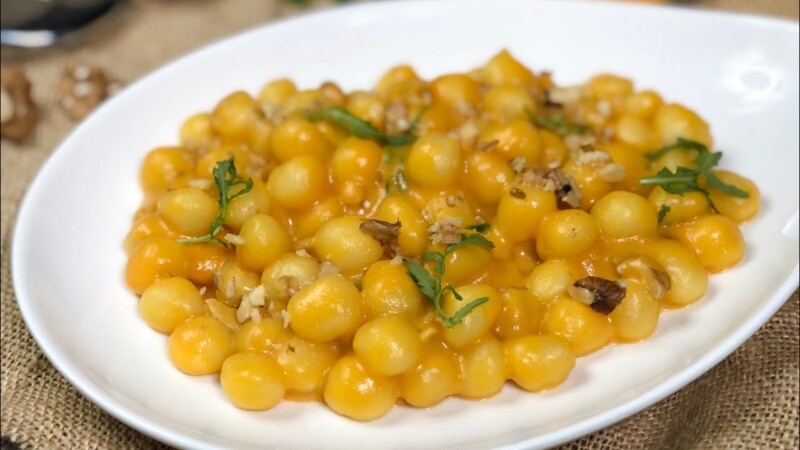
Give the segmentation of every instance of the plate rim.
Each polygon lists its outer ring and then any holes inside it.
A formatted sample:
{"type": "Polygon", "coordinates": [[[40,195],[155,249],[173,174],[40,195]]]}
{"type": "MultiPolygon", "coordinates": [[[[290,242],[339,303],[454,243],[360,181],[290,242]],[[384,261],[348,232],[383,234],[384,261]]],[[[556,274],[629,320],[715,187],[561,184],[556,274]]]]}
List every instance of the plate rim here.
{"type": "MultiPolygon", "coordinates": [[[[207,43],[169,60],[143,75],[95,110],[63,139],[40,166],[22,198],[11,232],[10,267],[16,302],[24,322],[37,345],[55,368],[73,387],[92,403],[125,425],[161,442],[182,448],[211,449],[222,448],[175,430],[134,411],[98,386],[69,360],[68,356],[56,350],[51,338],[32,309],[31,295],[24,281],[21,269],[28,266],[22,244],[31,241],[25,223],[30,221],[33,200],[50,172],[69,152],[63,151],[92,125],[93,120],[111,105],[122,101],[142,87],[152,83],[172,68],[189,62],[207,51],[269,28],[278,28],[307,20],[374,9],[386,9],[435,3],[444,4],[480,3],[480,0],[390,0],[386,1],[347,5],[315,11],[308,11],[253,26],[207,43]]],[[[796,263],[791,272],[752,315],[705,352],[695,362],[636,397],[622,404],[541,436],[537,436],[499,447],[510,450],[523,449],[535,444],[544,448],[571,441],[612,425],[633,415],[675,393],[707,372],[736,350],[759,329],[783,306],[800,284],[800,264],[796,263]]],[[[785,32],[800,34],[800,24],[789,19],[730,11],[718,11],[674,5],[598,2],[594,0],[537,0],[544,3],[589,6],[597,8],[647,10],[679,16],[694,16],[717,17],[722,20],[782,28],[785,32]]],[[[524,4],[525,0],[503,0],[507,3],[524,4]]]]}

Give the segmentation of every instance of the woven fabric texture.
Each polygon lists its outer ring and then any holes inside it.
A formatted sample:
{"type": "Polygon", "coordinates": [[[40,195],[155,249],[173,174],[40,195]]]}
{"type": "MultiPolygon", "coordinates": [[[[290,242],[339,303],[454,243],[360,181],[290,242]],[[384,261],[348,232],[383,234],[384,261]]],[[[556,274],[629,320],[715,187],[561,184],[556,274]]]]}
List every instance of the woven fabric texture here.
{"type": "MultiPolygon", "coordinates": [[[[130,0],[98,27],[87,32],[81,45],[67,44],[32,55],[4,51],[2,63],[21,66],[33,83],[33,99],[43,108],[36,135],[19,145],[2,141],[1,249],[2,300],[0,306],[1,435],[25,449],[152,449],[167,448],[109,416],[77,392],[51,365],[28,332],[17,307],[11,279],[10,250],[13,224],[21,199],[40,166],[74,125],[56,105],[56,84],[66,62],[75,58],[106,68],[114,76],[128,83],[181,54],[234,32],[302,11],[325,6],[332,2],[314,2],[303,7],[281,0],[130,0]]],[[[796,292],[775,316],[736,352],[696,381],[661,402],[624,421],[566,445],[562,449],[785,449],[798,447],[798,411],[800,407],[798,321],[800,301],[796,292]]],[[[791,0],[708,0],[704,2],[681,2],[721,9],[776,15],[798,20],[798,2],[791,0]]]]}

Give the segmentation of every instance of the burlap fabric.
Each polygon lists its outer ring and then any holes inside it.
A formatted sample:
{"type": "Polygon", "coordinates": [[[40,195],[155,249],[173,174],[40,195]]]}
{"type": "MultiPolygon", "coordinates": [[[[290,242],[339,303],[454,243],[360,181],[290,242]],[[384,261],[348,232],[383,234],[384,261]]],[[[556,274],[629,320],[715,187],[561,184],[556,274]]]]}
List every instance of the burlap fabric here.
{"type": "MultiPolygon", "coordinates": [[[[4,448],[10,440],[25,449],[152,449],[165,447],[117,421],[83,398],[50,364],[27,331],[17,307],[11,281],[9,255],[12,227],[21,198],[41,164],[74,126],[55,105],[55,86],[65,61],[75,57],[106,68],[122,80],[131,81],[171,59],[224,35],[308,8],[277,0],[175,0],[149,1],[130,1],[103,26],[93,31],[93,38],[79,46],[64,46],[34,55],[4,53],[5,64],[10,60],[24,68],[33,83],[35,100],[43,106],[41,123],[34,137],[20,145],[2,142],[2,268],[1,337],[2,414],[1,431],[4,448]]],[[[566,445],[564,449],[609,449],[613,448],[672,449],[770,449],[798,447],[799,370],[798,355],[798,297],[797,292],[753,338],[706,375],[665,400],[616,425],[566,445]]],[[[794,0],[708,0],[704,5],[716,8],[772,14],[798,19],[798,2],[794,0]]],[[[317,2],[310,7],[326,6],[317,2]]]]}

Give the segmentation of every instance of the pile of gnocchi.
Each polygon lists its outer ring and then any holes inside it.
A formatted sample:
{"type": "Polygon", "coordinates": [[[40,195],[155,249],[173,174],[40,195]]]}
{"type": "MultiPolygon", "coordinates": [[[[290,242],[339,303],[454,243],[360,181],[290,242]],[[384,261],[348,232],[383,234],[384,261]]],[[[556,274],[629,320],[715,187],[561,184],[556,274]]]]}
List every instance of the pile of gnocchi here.
{"type": "Polygon", "coordinates": [[[389,69],[371,90],[345,92],[333,81],[305,90],[284,78],[267,82],[259,93],[233,92],[210,110],[188,117],[179,130],[179,144],[151,149],[139,172],[144,199],[124,244],[128,257],[125,275],[129,288],[140,296],[139,313],[151,328],[168,336],[167,353],[174,366],[189,375],[218,375],[221,387],[233,405],[246,410],[266,410],[285,400],[320,400],[340,415],[363,421],[379,418],[396,406],[430,407],[453,395],[476,400],[494,396],[509,380],[528,392],[554,388],[566,379],[580,357],[614,343],[636,342],[652,335],[664,310],[699,301],[706,292],[709,275],[731,268],[742,259],[746,247],[739,226],[759,212],[760,192],[751,180],[722,168],[707,122],[686,106],[667,102],[653,90],[636,90],[630,79],[602,73],[576,86],[556,86],[549,72],[533,72],[504,50],[474,70],[423,80],[406,64],[389,69]]]}

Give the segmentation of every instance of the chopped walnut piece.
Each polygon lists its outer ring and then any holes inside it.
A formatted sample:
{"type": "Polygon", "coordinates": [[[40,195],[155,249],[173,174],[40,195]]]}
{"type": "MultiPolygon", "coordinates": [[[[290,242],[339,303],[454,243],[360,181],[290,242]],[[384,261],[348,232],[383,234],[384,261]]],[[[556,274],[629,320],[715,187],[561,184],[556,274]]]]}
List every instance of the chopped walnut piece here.
{"type": "Polygon", "coordinates": [[[585,165],[604,166],[612,161],[610,155],[604,151],[593,149],[589,150],[588,149],[580,151],[574,152],[571,157],[573,161],[580,165],[585,165]]]}
{"type": "Polygon", "coordinates": [[[515,174],[521,173],[525,167],[527,161],[525,157],[520,156],[516,156],[509,161],[509,167],[513,170],[515,174]]]}
{"type": "Polygon", "coordinates": [[[456,208],[466,202],[466,196],[461,192],[456,192],[455,194],[447,195],[446,194],[435,197],[426,203],[421,212],[424,218],[428,223],[432,223],[436,221],[436,218],[446,216],[450,213],[447,212],[452,208],[456,208]]]}
{"type": "Polygon", "coordinates": [[[587,305],[591,305],[594,301],[595,297],[593,293],[586,289],[580,288],[571,285],[568,289],[568,293],[570,297],[579,302],[587,305]]]}
{"type": "Polygon", "coordinates": [[[213,184],[212,180],[201,178],[197,178],[195,179],[191,179],[187,181],[188,186],[196,189],[203,190],[207,190],[212,188],[213,184]]]}
{"type": "Polygon", "coordinates": [[[288,344],[281,342],[274,342],[274,341],[269,344],[269,347],[271,347],[273,354],[286,353],[288,350],[288,344]]]}
{"type": "Polygon", "coordinates": [[[611,140],[614,136],[614,129],[611,127],[604,127],[597,130],[598,134],[598,136],[602,141],[606,142],[611,140]]]}
{"type": "Polygon", "coordinates": [[[242,296],[242,300],[250,303],[254,306],[266,306],[266,288],[262,285],[258,286],[242,296]]]}
{"type": "Polygon", "coordinates": [[[419,99],[418,99],[420,104],[428,105],[432,103],[433,101],[433,96],[432,92],[429,88],[425,87],[419,94],[419,99]]]}
{"type": "Polygon", "coordinates": [[[462,146],[475,148],[477,139],[480,134],[480,129],[475,120],[467,120],[460,127],[453,130],[448,133],[448,136],[461,141],[462,146]]]}
{"type": "Polygon", "coordinates": [[[212,278],[215,288],[220,289],[221,287],[221,272],[219,271],[214,271],[212,274],[212,278]]]}
{"type": "Polygon", "coordinates": [[[242,301],[236,311],[236,318],[239,323],[243,323],[251,318],[251,311],[253,311],[253,306],[250,302],[246,301],[242,301]]]}
{"type": "Polygon", "coordinates": [[[525,168],[517,175],[516,182],[521,185],[531,186],[544,191],[555,192],[560,208],[576,208],[580,206],[581,191],[578,185],[569,174],[557,169],[549,169],[538,167],[525,168]]]}
{"type": "Polygon", "coordinates": [[[609,314],[619,305],[626,295],[626,288],[617,282],[600,277],[588,276],[576,281],[569,289],[569,293],[572,298],[589,306],[594,310],[603,314],[609,314]]]}
{"type": "Polygon", "coordinates": [[[66,65],[57,88],[60,104],[72,120],[77,121],[82,119],[87,115],[109,95],[109,85],[111,81],[99,67],[73,61],[66,65]]]}
{"type": "Polygon", "coordinates": [[[580,207],[581,201],[581,193],[577,184],[566,184],[556,190],[557,199],[559,208],[563,209],[576,208],[580,207]]]}
{"type": "Polygon", "coordinates": [[[38,118],[38,110],[31,98],[31,84],[22,70],[12,67],[3,67],[0,73],[0,136],[15,141],[21,141],[28,137],[35,129],[38,118]]]}
{"type": "Polygon", "coordinates": [[[233,300],[236,296],[236,278],[231,276],[231,279],[227,282],[225,287],[224,296],[226,300],[233,300]]]}
{"type": "Polygon", "coordinates": [[[603,180],[612,183],[619,182],[623,180],[625,176],[625,167],[620,164],[611,162],[605,165],[597,170],[597,175],[603,180]]]}
{"type": "Polygon", "coordinates": [[[557,170],[551,170],[549,174],[556,186],[555,192],[561,208],[566,207],[577,208],[580,206],[581,198],[581,192],[578,184],[573,180],[571,176],[564,172],[556,169],[557,170]]]}
{"type": "Polygon", "coordinates": [[[619,264],[616,268],[618,274],[622,277],[629,279],[636,280],[642,283],[649,292],[656,298],[661,299],[671,287],[671,280],[668,274],[664,271],[659,269],[657,264],[648,258],[640,257],[632,257],[619,264]]]}
{"type": "Polygon", "coordinates": [[[443,218],[434,223],[428,230],[430,234],[431,243],[434,245],[441,243],[448,245],[459,242],[461,239],[461,219],[448,217],[449,218],[443,218]]]}
{"type": "Polygon", "coordinates": [[[240,324],[248,320],[254,318],[254,313],[259,314],[259,318],[253,321],[260,321],[260,314],[257,309],[258,307],[266,305],[266,290],[263,285],[259,285],[251,291],[243,295],[235,316],[240,324]]]}
{"type": "Polygon", "coordinates": [[[603,180],[612,183],[622,181],[625,176],[625,166],[614,162],[610,154],[603,150],[596,148],[594,142],[587,142],[579,145],[578,149],[571,152],[570,159],[579,165],[596,167],[597,176],[603,180]]]}
{"type": "Polygon", "coordinates": [[[474,117],[478,114],[478,109],[472,104],[463,100],[462,102],[457,102],[451,106],[455,113],[463,117],[468,118],[474,117]]]}
{"type": "Polygon", "coordinates": [[[321,84],[319,91],[327,98],[337,105],[343,105],[346,100],[346,96],[339,86],[335,83],[328,81],[321,84]]]}
{"type": "Polygon", "coordinates": [[[230,329],[235,331],[238,328],[239,324],[235,310],[231,307],[214,298],[205,299],[206,306],[211,315],[230,329]]]}
{"type": "Polygon", "coordinates": [[[607,100],[602,99],[598,101],[595,106],[595,110],[599,116],[605,119],[609,119],[613,113],[613,109],[611,103],[607,100]]]}
{"type": "Polygon", "coordinates": [[[277,123],[281,122],[284,118],[284,113],[281,105],[266,101],[261,104],[261,108],[264,115],[271,123],[277,123]]]}
{"type": "Polygon", "coordinates": [[[479,151],[483,151],[486,152],[490,151],[495,148],[499,144],[499,140],[496,139],[488,142],[479,142],[475,144],[475,149],[479,151]]]}
{"type": "Polygon", "coordinates": [[[246,242],[245,238],[236,234],[228,233],[223,238],[223,240],[231,244],[236,245],[244,245],[246,242]]]}
{"type": "MultiPolygon", "coordinates": [[[[303,115],[306,115],[323,110],[327,105],[317,98],[310,101],[306,104],[300,107],[293,111],[286,111],[287,115],[293,113],[299,113],[303,115]]],[[[267,112],[264,110],[265,116],[267,116],[267,112]]],[[[264,109],[262,104],[262,110],[264,109]]]]}
{"type": "Polygon", "coordinates": [[[378,241],[383,248],[384,256],[390,259],[395,257],[399,250],[398,238],[401,226],[401,222],[399,220],[394,223],[375,219],[371,219],[363,222],[359,227],[361,231],[378,241]]]}
{"type": "Polygon", "coordinates": [[[291,320],[291,317],[288,311],[284,309],[283,308],[280,312],[280,316],[282,317],[283,321],[283,327],[287,329],[289,325],[291,320]]]}
{"type": "Polygon", "coordinates": [[[403,102],[395,101],[387,104],[387,105],[384,111],[384,116],[386,133],[391,135],[398,134],[405,132],[410,125],[407,115],[408,111],[406,106],[403,102]]]}
{"type": "Polygon", "coordinates": [[[340,269],[336,265],[329,261],[324,261],[320,263],[319,277],[330,275],[340,274],[340,269]]]}
{"type": "Polygon", "coordinates": [[[583,94],[581,86],[566,86],[564,87],[560,87],[548,89],[546,91],[546,103],[554,105],[563,105],[577,103],[582,98],[583,94]]]}
{"type": "Polygon", "coordinates": [[[570,151],[575,152],[582,151],[586,151],[594,148],[596,141],[595,137],[590,135],[580,135],[572,134],[564,137],[564,143],[570,151]]]}
{"type": "Polygon", "coordinates": [[[525,199],[526,195],[524,191],[518,188],[512,188],[509,192],[510,195],[515,198],[520,199],[525,199]]]}
{"type": "Polygon", "coordinates": [[[292,296],[303,287],[298,280],[297,277],[291,276],[282,276],[278,278],[277,283],[279,288],[287,298],[292,296]]]}
{"type": "Polygon", "coordinates": [[[545,191],[555,191],[557,187],[550,175],[550,170],[540,167],[523,167],[517,174],[515,181],[516,184],[533,187],[545,191]]]}

